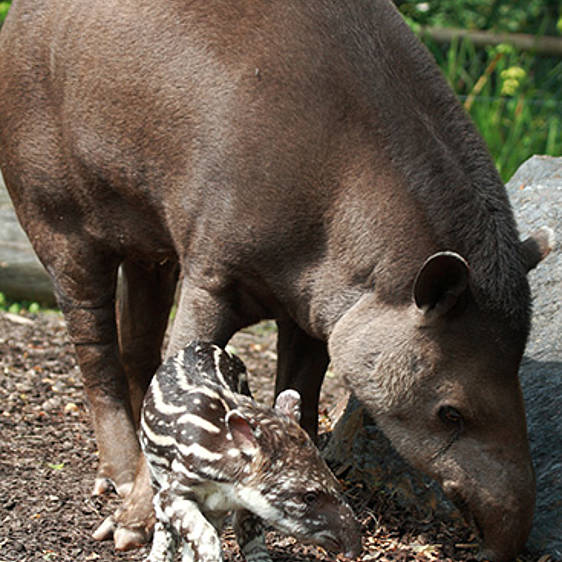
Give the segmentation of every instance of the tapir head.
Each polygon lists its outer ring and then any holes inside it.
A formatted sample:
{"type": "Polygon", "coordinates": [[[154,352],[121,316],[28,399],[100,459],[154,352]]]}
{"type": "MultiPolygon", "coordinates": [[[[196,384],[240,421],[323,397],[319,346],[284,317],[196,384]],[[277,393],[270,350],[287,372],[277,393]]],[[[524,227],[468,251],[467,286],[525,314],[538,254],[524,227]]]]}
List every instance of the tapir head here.
{"type": "MultiPolygon", "coordinates": [[[[380,306],[375,293],[365,296],[339,320],[330,338],[330,351],[335,370],[345,376],[356,395],[362,401],[398,451],[413,465],[435,478],[468,519],[475,523],[483,538],[483,556],[496,561],[512,559],[522,548],[530,531],[535,503],[535,482],[527,438],[525,414],[518,373],[526,338],[526,330],[517,330],[481,309],[471,292],[471,270],[462,256],[449,252],[441,252],[432,256],[422,265],[414,282],[412,302],[401,306],[380,306]]],[[[528,268],[533,267],[548,250],[543,243],[541,254],[530,239],[524,243],[522,253],[528,257],[528,268]]]]}

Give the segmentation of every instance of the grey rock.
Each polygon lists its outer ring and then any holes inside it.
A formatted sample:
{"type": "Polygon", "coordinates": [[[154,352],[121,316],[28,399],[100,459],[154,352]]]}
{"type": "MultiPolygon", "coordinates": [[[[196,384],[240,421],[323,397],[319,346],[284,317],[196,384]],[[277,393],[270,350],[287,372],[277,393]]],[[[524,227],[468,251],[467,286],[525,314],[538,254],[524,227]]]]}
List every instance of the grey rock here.
{"type": "Polygon", "coordinates": [[[529,548],[538,552],[546,552],[562,560],[562,309],[561,305],[562,287],[562,254],[560,250],[560,242],[562,218],[562,157],[535,156],[523,163],[506,186],[523,237],[542,226],[547,226],[554,230],[557,241],[555,248],[529,275],[533,297],[533,323],[524,359],[521,366],[520,375],[526,406],[529,438],[537,479],[537,503],[534,525],[528,544],[529,548]]]}

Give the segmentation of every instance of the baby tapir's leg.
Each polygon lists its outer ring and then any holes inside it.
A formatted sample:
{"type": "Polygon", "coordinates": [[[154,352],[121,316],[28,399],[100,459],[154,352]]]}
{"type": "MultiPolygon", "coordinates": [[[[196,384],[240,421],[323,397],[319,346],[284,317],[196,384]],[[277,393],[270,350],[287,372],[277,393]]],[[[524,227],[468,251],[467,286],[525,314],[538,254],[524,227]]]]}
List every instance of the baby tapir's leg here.
{"type": "Polygon", "coordinates": [[[165,523],[158,519],[155,524],[153,541],[150,553],[147,562],[173,562],[175,553],[178,545],[178,539],[169,524],[165,523]]]}
{"type": "MultiPolygon", "coordinates": [[[[159,539],[163,544],[170,544],[165,541],[174,540],[173,534],[177,535],[184,545],[182,551],[182,562],[192,562],[196,560],[200,562],[222,562],[223,559],[219,534],[215,528],[205,517],[201,512],[198,503],[189,497],[189,490],[184,488],[177,490],[169,488],[164,488],[159,491],[155,498],[155,508],[157,519],[163,524],[162,528],[164,532],[159,539]]],[[[161,562],[157,557],[156,562],[161,562]]],[[[167,558],[162,559],[167,562],[167,558]]],[[[152,558],[148,559],[152,562],[152,558]]]]}
{"type": "Polygon", "coordinates": [[[233,525],[239,546],[247,562],[272,562],[267,549],[265,542],[263,524],[261,518],[246,510],[241,509],[235,512],[233,525]]]}

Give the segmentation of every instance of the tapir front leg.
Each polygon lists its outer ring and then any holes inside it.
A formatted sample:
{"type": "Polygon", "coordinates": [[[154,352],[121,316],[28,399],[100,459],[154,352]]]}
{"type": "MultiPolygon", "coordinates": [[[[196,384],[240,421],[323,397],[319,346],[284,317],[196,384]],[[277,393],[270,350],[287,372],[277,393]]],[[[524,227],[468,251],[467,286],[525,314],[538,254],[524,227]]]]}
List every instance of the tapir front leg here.
{"type": "MultiPolygon", "coordinates": [[[[196,501],[190,498],[190,492],[183,487],[173,488],[164,488],[156,494],[154,504],[160,521],[164,522],[165,535],[154,538],[162,539],[169,543],[175,533],[178,538],[179,542],[183,543],[182,552],[182,562],[219,562],[223,561],[220,537],[218,531],[202,514],[196,501]]],[[[159,552],[151,552],[149,562],[166,562],[173,559],[174,550],[166,550],[170,558],[155,557],[159,552]]],[[[156,541],[153,545],[153,549],[159,547],[156,541]]],[[[172,549],[176,546],[172,542],[170,545],[172,549]]]]}
{"type": "Polygon", "coordinates": [[[236,312],[229,298],[229,293],[224,286],[228,284],[215,281],[213,288],[205,288],[205,281],[199,282],[184,276],[182,283],[177,312],[168,346],[166,352],[166,357],[172,356],[191,341],[197,339],[213,343],[221,347],[225,346],[231,337],[236,331],[258,319],[245,317],[236,312]]]}
{"type": "Polygon", "coordinates": [[[170,525],[157,520],[155,524],[152,547],[147,562],[173,562],[174,560],[178,545],[178,539],[170,525]]]}

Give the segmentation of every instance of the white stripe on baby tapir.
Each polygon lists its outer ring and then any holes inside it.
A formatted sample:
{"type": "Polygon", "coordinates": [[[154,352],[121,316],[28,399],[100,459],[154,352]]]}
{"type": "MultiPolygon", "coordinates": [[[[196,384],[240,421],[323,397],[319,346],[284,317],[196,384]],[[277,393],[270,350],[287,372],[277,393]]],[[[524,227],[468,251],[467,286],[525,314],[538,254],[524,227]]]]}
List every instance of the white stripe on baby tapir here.
{"type": "Polygon", "coordinates": [[[178,424],[190,424],[194,425],[203,430],[212,433],[220,433],[222,429],[201,417],[190,413],[184,413],[177,421],[178,424]]]}
{"type": "Polygon", "coordinates": [[[161,467],[168,468],[171,466],[168,460],[158,455],[151,454],[148,450],[145,454],[146,459],[148,460],[150,464],[161,467]]]}
{"type": "Polygon", "coordinates": [[[188,446],[178,443],[174,440],[181,454],[185,456],[189,456],[192,455],[198,458],[203,459],[210,462],[217,461],[222,459],[223,455],[219,453],[215,453],[203,447],[197,443],[194,443],[188,446]]]}
{"type": "Polygon", "coordinates": [[[191,386],[187,394],[201,394],[208,397],[218,401],[222,402],[220,395],[215,391],[209,388],[201,386],[197,387],[191,386]]]}
{"type": "Polygon", "coordinates": [[[174,437],[163,435],[158,434],[152,431],[150,427],[146,423],[144,417],[141,420],[141,425],[142,429],[149,441],[159,446],[170,447],[176,445],[177,443],[174,437]]]}
{"type": "Polygon", "coordinates": [[[248,487],[240,487],[236,489],[236,494],[244,506],[264,519],[271,521],[278,521],[282,519],[282,512],[270,504],[264,495],[257,489],[248,487]]]}
{"type": "Polygon", "coordinates": [[[193,388],[193,385],[189,383],[189,381],[186,375],[184,364],[185,351],[182,348],[178,353],[173,360],[175,371],[176,379],[180,388],[187,391],[193,388]]]}
{"type": "Polygon", "coordinates": [[[197,474],[187,469],[184,464],[176,459],[172,461],[171,467],[172,471],[180,473],[186,477],[190,480],[197,481],[203,480],[203,478],[197,474]]]}
{"type": "Polygon", "coordinates": [[[164,399],[159,383],[158,378],[154,378],[151,384],[151,388],[155,407],[160,414],[168,415],[172,415],[179,414],[185,411],[185,406],[177,406],[167,403],[164,399]]]}
{"type": "Polygon", "coordinates": [[[218,347],[214,351],[213,357],[214,357],[215,370],[215,374],[218,380],[224,387],[229,388],[229,386],[226,382],[220,369],[220,359],[224,352],[218,347]]]}

